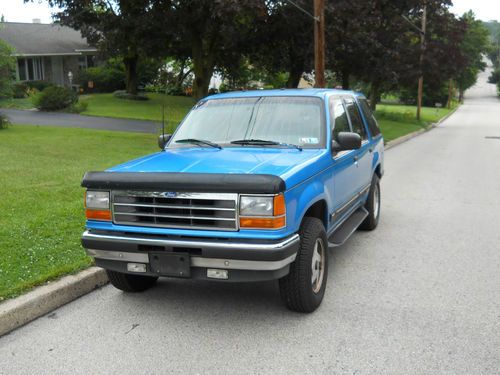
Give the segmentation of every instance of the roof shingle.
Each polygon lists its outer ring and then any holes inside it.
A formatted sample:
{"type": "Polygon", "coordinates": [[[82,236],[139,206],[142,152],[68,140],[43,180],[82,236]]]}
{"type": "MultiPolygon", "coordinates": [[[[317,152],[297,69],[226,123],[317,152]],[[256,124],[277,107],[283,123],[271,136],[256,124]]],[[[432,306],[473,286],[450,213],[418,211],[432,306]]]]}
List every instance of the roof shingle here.
{"type": "Polygon", "coordinates": [[[96,49],[88,45],[85,39],[81,36],[80,32],[69,27],[53,24],[27,23],[4,22],[0,24],[0,38],[12,46],[15,50],[14,55],[34,56],[39,55],[58,55],[71,54],[75,55],[79,54],[83,51],[96,51],[96,49]]]}

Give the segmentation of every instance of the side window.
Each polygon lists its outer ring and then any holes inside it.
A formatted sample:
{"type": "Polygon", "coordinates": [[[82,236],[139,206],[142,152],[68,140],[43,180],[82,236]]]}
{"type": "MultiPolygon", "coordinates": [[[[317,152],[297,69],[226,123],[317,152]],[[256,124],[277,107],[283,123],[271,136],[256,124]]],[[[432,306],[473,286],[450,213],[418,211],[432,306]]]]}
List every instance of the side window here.
{"type": "Polygon", "coordinates": [[[367,99],[360,99],[359,102],[365,118],[367,121],[372,137],[374,137],[380,134],[381,132],[377,122],[371,109],[368,103],[367,99]]]}
{"type": "Polygon", "coordinates": [[[346,98],[345,101],[346,107],[349,117],[351,121],[352,131],[359,134],[363,140],[367,140],[367,136],[364,125],[362,121],[360,113],[357,105],[352,98],[346,98]]]}
{"type": "Polygon", "coordinates": [[[330,109],[333,114],[332,118],[333,122],[333,139],[337,139],[338,134],[341,132],[350,132],[349,122],[348,119],[347,114],[341,99],[339,98],[333,98],[330,102],[330,109]]]}

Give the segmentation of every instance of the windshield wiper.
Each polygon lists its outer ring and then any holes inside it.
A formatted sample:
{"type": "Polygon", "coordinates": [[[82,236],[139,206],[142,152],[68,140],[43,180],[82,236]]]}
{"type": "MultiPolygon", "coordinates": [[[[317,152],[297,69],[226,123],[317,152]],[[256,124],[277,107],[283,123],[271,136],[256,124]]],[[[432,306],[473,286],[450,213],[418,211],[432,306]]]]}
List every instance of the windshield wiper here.
{"type": "Polygon", "coordinates": [[[240,139],[242,140],[237,140],[229,142],[232,144],[245,145],[264,145],[262,146],[271,145],[275,145],[295,148],[302,152],[302,147],[294,144],[283,143],[281,142],[269,140],[255,139],[240,139]]]}
{"type": "Polygon", "coordinates": [[[182,139],[174,141],[177,143],[187,143],[199,145],[208,145],[208,146],[220,149],[222,149],[222,148],[219,144],[206,140],[197,139],[191,138],[185,138],[187,139],[182,139]]]}

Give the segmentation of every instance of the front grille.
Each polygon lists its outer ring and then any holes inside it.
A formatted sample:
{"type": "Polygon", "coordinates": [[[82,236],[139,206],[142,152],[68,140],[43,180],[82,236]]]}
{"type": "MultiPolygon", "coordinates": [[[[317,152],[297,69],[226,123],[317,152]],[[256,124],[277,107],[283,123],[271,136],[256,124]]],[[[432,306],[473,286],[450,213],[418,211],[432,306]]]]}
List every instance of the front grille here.
{"type": "Polygon", "coordinates": [[[236,231],[238,229],[237,222],[237,194],[199,193],[174,193],[130,191],[112,191],[113,222],[117,224],[170,228],[226,230],[236,231]]]}

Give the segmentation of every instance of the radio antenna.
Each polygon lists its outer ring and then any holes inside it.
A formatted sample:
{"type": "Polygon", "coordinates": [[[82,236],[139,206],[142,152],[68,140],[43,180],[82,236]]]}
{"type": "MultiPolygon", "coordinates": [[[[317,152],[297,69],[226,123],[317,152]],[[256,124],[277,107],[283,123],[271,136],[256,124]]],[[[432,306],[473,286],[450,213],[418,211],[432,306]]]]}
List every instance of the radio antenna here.
{"type": "Polygon", "coordinates": [[[164,138],[165,132],[165,104],[163,101],[162,106],[162,138],[164,138]]]}

